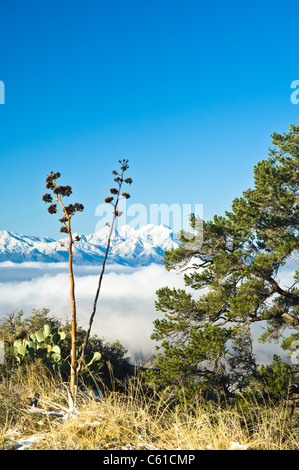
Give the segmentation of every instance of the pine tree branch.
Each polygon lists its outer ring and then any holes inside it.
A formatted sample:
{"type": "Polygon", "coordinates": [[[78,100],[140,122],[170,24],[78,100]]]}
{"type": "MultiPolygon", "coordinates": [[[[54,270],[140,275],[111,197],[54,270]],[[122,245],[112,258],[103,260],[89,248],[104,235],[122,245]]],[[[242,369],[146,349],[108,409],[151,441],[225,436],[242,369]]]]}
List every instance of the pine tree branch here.
{"type": "Polygon", "coordinates": [[[299,325],[299,318],[298,318],[294,316],[289,313],[286,312],[282,314],[282,318],[283,317],[289,321],[290,322],[296,325],[299,325]]]}
{"type": "Polygon", "coordinates": [[[261,277],[270,283],[272,287],[272,293],[277,293],[294,301],[298,303],[299,305],[299,295],[296,294],[292,292],[282,289],[275,280],[270,276],[264,276],[264,278],[261,274],[260,278],[261,277]]]}

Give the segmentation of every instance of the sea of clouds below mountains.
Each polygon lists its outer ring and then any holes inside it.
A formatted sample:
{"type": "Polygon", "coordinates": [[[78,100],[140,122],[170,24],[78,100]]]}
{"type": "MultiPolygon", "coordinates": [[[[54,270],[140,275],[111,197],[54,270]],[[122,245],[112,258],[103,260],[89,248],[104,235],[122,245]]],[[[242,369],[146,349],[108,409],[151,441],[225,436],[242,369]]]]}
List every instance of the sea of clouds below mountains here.
{"type": "MultiPolygon", "coordinates": [[[[157,264],[141,267],[134,267],[114,265],[108,265],[106,269],[92,332],[110,342],[119,339],[121,343],[128,351],[128,356],[135,360],[140,356],[144,359],[150,356],[155,350],[156,343],[149,339],[153,329],[153,323],[156,318],[162,318],[163,314],[155,310],[156,290],[164,286],[180,288],[185,288],[183,277],[175,272],[167,272],[163,265],[157,264]]],[[[23,309],[25,315],[29,314],[33,308],[37,309],[46,307],[50,309],[51,313],[64,321],[70,318],[69,276],[67,263],[49,263],[27,262],[18,264],[7,261],[0,263],[0,314],[2,318],[6,313],[16,312],[23,309]]],[[[94,298],[100,270],[100,266],[74,266],[76,286],[77,314],[79,324],[83,328],[87,326],[94,298]]],[[[254,351],[259,363],[266,363],[272,360],[273,354],[279,354],[284,357],[284,353],[277,343],[263,345],[257,342],[257,337],[262,331],[260,325],[254,325],[254,351]]],[[[284,271],[281,282],[286,286],[291,281],[291,270],[289,266],[284,271]]]]}

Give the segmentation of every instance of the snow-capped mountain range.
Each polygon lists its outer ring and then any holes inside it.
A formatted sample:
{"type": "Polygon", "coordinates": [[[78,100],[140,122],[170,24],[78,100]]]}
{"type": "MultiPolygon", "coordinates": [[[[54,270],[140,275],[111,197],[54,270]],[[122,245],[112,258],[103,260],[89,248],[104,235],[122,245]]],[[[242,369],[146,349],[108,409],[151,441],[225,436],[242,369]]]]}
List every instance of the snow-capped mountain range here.
{"type": "MultiPolygon", "coordinates": [[[[157,226],[150,224],[137,229],[127,225],[116,228],[112,237],[107,263],[117,263],[122,265],[135,266],[146,266],[152,263],[162,263],[164,251],[172,248],[176,248],[179,244],[174,231],[170,228],[163,225],[157,226]]],[[[61,262],[66,262],[68,259],[68,238],[65,237],[57,241],[51,238],[28,236],[14,233],[3,230],[0,233],[0,262],[9,261],[16,263],[29,262],[42,262],[46,263],[61,262]]],[[[74,243],[73,255],[75,264],[80,265],[91,265],[101,263],[105,253],[109,231],[109,227],[104,227],[95,233],[85,236],[81,234],[81,240],[74,243]]]]}

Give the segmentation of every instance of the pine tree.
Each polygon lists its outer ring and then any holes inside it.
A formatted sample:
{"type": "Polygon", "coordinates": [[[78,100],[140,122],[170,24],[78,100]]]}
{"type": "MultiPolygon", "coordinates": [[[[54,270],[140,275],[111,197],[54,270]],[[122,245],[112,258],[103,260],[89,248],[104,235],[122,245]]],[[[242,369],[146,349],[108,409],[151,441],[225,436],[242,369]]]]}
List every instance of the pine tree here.
{"type": "MultiPolygon", "coordinates": [[[[286,329],[299,330],[299,270],[294,271],[294,283],[288,288],[279,280],[281,269],[296,253],[299,247],[299,233],[298,229],[299,215],[299,126],[291,125],[289,133],[281,135],[275,133],[271,136],[274,147],[269,150],[269,157],[256,165],[254,169],[254,189],[249,189],[233,201],[231,210],[222,217],[215,215],[212,221],[202,221],[203,241],[201,246],[189,242],[193,234],[180,232],[181,246],[165,253],[164,263],[167,270],[179,269],[184,273],[185,285],[197,292],[194,296],[183,290],[165,287],[157,291],[156,309],[166,314],[162,320],[156,320],[152,338],[162,342],[163,354],[159,353],[156,359],[156,365],[161,371],[158,382],[164,385],[182,384],[187,381],[192,382],[198,377],[197,384],[203,383],[203,377],[223,382],[232,352],[236,350],[241,365],[241,349],[233,346],[240,342],[241,328],[261,321],[268,327],[262,337],[263,341],[279,338],[286,329]]],[[[248,368],[255,367],[249,343],[245,341],[248,353],[246,361],[248,368]]],[[[200,225],[197,217],[192,213],[190,226],[196,231],[200,225]]]]}

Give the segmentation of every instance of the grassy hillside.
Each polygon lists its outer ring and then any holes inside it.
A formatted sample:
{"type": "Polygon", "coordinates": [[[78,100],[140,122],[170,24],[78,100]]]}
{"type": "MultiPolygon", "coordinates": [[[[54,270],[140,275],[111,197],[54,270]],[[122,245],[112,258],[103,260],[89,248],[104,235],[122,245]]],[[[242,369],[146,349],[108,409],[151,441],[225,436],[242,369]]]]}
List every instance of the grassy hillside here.
{"type": "Polygon", "coordinates": [[[275,406],[270,404],[258,405],[254,399],[244,401],[242,407],[236,404],[223,406],[213,403],[200,402],[191,408],[173,407],[161,396],[146,396],[138,378],[131,379],[122,393],[115,391],[106,391],[100,399],[87,390],[79,393],[75,410],[70,411],[67,390],[61,381],[48,375],[42,365],[33,364],[22,371],[18,370],[6,375],[2,372],[0,386],[0,449],[20,448],[29,439],[28,449],[55,450],[108,450],[116,449],[133,450],[153,449],[164,450],[210,450],[244,449],[253,450],[298,450],[299,425],[296,413],[292,415],[289,407],[284,403],[275,406]],[[35,393],[39,393],[38,410],[28,406],[35,393]]]}

